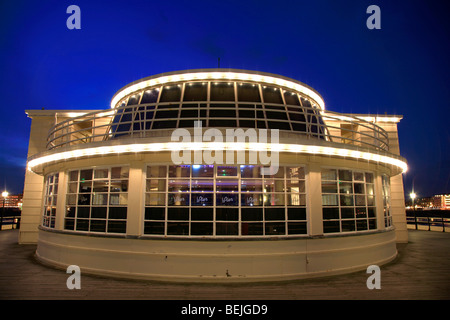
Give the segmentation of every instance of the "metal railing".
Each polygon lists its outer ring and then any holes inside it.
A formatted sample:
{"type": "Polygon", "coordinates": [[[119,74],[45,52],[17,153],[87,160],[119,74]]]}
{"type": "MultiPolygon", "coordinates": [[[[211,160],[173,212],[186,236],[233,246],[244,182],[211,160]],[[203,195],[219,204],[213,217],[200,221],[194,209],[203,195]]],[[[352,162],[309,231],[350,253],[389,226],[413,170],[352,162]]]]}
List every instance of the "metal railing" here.
{"type": "Polygon", "coordinates": [[[413,211],[409,211],[406,218],[408,225],[412,225],[417,230],[439,231],[446,232],[450,232],[450,217],[446,217],[446,213],[445,211],[438,215],[434,213],[429,213],[420,210],[415,212],[413,211]]]}
{"type": "Polygon", "coordinates": [[[1,218],[0,231],[2,230],[15,229],[19,229],[20,227],[20,222],[21,216],[6,216],[1,218]]]}
{"type": "MultiPolygon", "coordinates": [[[[304,134],[309,138],[314,138],[339,143],[365,147],[381,151],[389,151],[389,142],[387,132],[376,124],[357,117],[328,111],[324,114],[320,114],[316,108],[280,105],[280,111],[265,108],[265,112],[270,111],[272,115],[279,113],[283,117],[289,115],[288,121],[270,118],[265,115],[264,119],[246,118],[235,116],[239,113],[235,111],[233,117],[207,117],[205,112],[202,116],[201,108],[171,107],[170,103],[163,104],[159,103],[156,111],[156,104],[146,105],[125,106],[105,111],[97,111],[65,120],[56,124],[50,129],[47,139],[47,149],[51,149],[80,144],[114,139],[125,136],[137,138],[156,136],[156,131],[167,128],[155,128],[154,123],[171,123],[171,128],[183,127],[180,121],[192,121],[213,119],[215,120],[236,121],[236,127],[241,127],[237,121],[247,120],[253,120],[257,129],[257,121],[268,121],[272,124],[289,124],[290,130],[284,129],[278,130],[304,134]],[[179,111],[177,118],[156,118],[155,113],[159,111],[176,111],[181,110],[197,110],[198,117],[182,117],[179,111]]],[[[249,111],[256,110],[240,103],[238,110],[249,111]]]]}

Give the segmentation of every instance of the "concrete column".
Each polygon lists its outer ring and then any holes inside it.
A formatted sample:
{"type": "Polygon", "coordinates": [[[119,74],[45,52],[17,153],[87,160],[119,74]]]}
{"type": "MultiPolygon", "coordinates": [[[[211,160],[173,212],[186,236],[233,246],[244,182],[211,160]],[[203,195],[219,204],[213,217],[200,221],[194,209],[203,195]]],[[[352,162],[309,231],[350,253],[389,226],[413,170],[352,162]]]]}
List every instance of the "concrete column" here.
{"type": "Polygon", "coordinates": [[[376,210],[377,226],[377,230],[385,230],[384,209],[383,199],[382,184],[382,179],[381,175],[377,174],[375,176],[374,190],[375,200],[376,210]]]}
{"type": "Polygon", "coordinates": [[[144,194],[144,185],[145,181],[143,176],[145,173],[145,164],[141,162],[133,162],[130,164],[129,177],[128,200],[127,223],[127,236],[137,236],[141,235],[142,231],[143,218],[144,212],[144,194]]]}
{"type": "Polygon", "coordinates": [[[56,212],[55,227],[56,230],[63,230],[64,228],[64,223],[66,211],[66,200],[67,186],[66,175],[64,171],[60,171],[59,174],[57,200],[56,212]]]}
{"type": "Polygon", "coordinates": [[[307,217],[309,224],[309,235],[323,235],[323,225],[322,204],[322,200],[321,193],[322,195],[321,184],[321,167],[317,164],[311,163],[307,168],[308,175],[307,184],[306,205],[307,203],[307,217]]]}
{"type": "Polygon", "coordinates": [[[18,243],[23,244],[36,243],[38,236],[38,227],[41,221],[42,217],[44,180],[43,176],[38,175],[30,171],[26,170],[25,177],[24,187],[23,202],[18,243]]]}
{"type": "Polygon", "coordinates": [[[396,237],[397,242],[402,243],[408,243],[408,234],[406,218],[405,204],[403,183],[402,174],[400,174],[395,176],[391,177],[390,181],[391,187],[391,212],[394,225],[396,229],[396,237]]]}

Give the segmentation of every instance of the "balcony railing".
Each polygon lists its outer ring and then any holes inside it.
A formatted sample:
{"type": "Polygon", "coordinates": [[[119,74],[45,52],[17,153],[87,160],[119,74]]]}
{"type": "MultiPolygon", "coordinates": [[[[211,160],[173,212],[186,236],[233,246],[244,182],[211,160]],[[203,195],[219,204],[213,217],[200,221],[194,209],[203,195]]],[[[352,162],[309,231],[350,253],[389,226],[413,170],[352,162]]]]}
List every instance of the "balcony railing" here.
{"type": "MultiPolygon", "coordinates": [[[[153,119],[155,111],[155,105],[145,106],[138,105],[134,106],[126,106],[110,110],[93,112],[59,122],[50,129],[47,139],[47,150],[74,145],[115,139],[122,137],[144,138],[167,134],[166,130],[162,131],[159,129],[174,129],[181,126],[182,121],[204,121],[203,127],[207,127],[207,117],[201,114],[197,108],[192,108],[195,114],[196,109],[200,117],[185,117],[153,119]],[[154,122],[170,124],[170,126],[157,128],[151,127],[154,122]]],[[[280,129],[280,137],[283,131],[305,135],[309,139],[316,139],[364,147],[381,151],[389,151],[388,133],[376,124],[357,117],[328,111],[320,116],[316,108],[306,108],[300,109],[296,106],[287,106],[288,113],[284,110],[278,113],[289,114],[289,120],[265,119],[273,123],[283,123],[284,127],[288,123],[290,130],[280,129]],[[300,112],[292,111],[293,108],[298,108],[300,112]]],[[[235,116],[231,117],[224,116],[213,120],[234,120],[238,126],[244,129],[247,127],[240,126],[236,120],[244,119],[235,116]]],[[[164,111],[179,110],[178,106],[173,109],[168,103],[164,111]]],[[[238,110],[254,110],[240,104],[238,110]]],[[[259,128],[256,124],[257,119],[246,119],[255,121],[255,128],[259,128]]],[[[159,103],[158,110],[162,107],[159,103]]],[[[188,107],[181,110],[189,110],[188,107]]]]}

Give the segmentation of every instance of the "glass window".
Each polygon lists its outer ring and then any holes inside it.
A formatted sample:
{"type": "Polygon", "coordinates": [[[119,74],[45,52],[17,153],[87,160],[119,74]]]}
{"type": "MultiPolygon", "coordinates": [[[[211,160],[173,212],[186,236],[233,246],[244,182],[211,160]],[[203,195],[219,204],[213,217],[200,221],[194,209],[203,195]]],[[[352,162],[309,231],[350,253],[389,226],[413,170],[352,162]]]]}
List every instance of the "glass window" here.
{"type": "MultiPolygon", "coordinates": [[[[51,228],[55,228],[56,210],[58,191],[59,173],[51,174],[46,177],[45,182],[45,189],[43,214],[42,223],[43,227],[51,228]]],[[[71,199],[73,203],[75,199],[71,199]]]]}
{"type": "Polygon", "coordinates": [[[169,179],[168,182],[168,191],[171,192],[188,192],[190,189],[190,181],[187,179],[169,179]]]}
{"type": "Polygon", "coordinates": [[[246,236],[254,236],[263,235],[264,228],[263,223],[258,222],[254,222],[246,223],[242,222],[241,225],[241,235],[246,236]]]}
{"type": "Polygon", "coordinates": [[[210,119],[209,122],[209,126],[212,127],[237,127],[237,121],[235,120],[222,120],[210,119]]]}
{"type": "Polygon", "coordinates": [[[262,180],[258,179],[244,179],[246,180],[241,180],[241,191],[244,192],[248,192],[252,191],[257,192],[261,192],[262,190],[262,180]]]}
{"type": "Polygon", "coordinates": [[[127,106],[138,104],[140,99],[140,95],[139,94],[135,94],[135,95],[130,96],[128,101],[127,106]]]}
{"type": "Polygon", "coordinates": [[[191,235],[212,235],[213,233],[213,223],[195,222],[197,223],[191,223],[191,235]]]}
{"type": "Polygon", "coordinates": [[[234,118],[236,117],[235,110],[231,109],[211,109],[209,112],[210,119],[211,118],[234,118]]]}
{"type": "Polygon", "coordinates": [[[193,179],[191,182],[191,191],[194,192],[203,192],[207,191],[210,192],[214,191],[214,181],[211,179],[193,179]]]}
{"type": "Polygon", "coordinates": [[[214,212],[213,208],[196,208],[191,210],[191,220],[194,221],[213,221],[213,216],[214,212]]]}
{"type": "Polygon", "coordinates": [[[211,83],[211,87],[210,98],[211,101],[235,101],[234,92],[234,87],[233,83],[219,82],[217,83],[211,83]]]}
{"type": "Polygon", "coordinates": [[[189,204],[190,195],[189,194],[181,193],[169,193],[168,196],[168,205],[171,206],[188,206],[189,204]]]}
{"type": "Polygon", "coordinates": [[[179,85],[173,85],[171,86],[164,86],[160,99],[160,103],[163,102],[179,102],[181,97],[181,86],[179,85]]]}
{"type": "Polygon", "coordinates": [[[305,169],[299,166],[282,167],[271,175],[263,177],[261,170],[262,166],[248,165],[234,166],[222,165],[218,166],[206,165],[179,166],[171,165],[166,167],[157,165],[153,166],[149,165],[147,169],[144,227],[144,233],[149,235],[218,236],[246,236],[299,235],[307,233],[306,210],[305,169]],[[165,206],[167,201],[167,215],[165,206]]]}
{"type": "Polygon", "coordinates": [[[150,103],[156,103],[158,98],[159,93],[159,89],[150,89],[152,90],[148,90],[144,91],[143,98],[142,96],[141,104],[150,103]]]}
{"type": "Polygon", "coordinates": [[[237,85],[238,95],[238,101],[243,102],[261,102],[261,100],[259,92],[259,86],[254,84],[246,83],[240,83],[237,85]]]}
{"type": "Polygon", "coordinates": [[[239,219],[239,209],[237,208],[216,208],[216,221],[238,221],[239,219]]]}
{"type": "Polygon", "coordinates": [[[67,211],[64,224],[64,229],[89,232],[126,233],[126,227],[128,196],[128,167],[113,167],[111,168],[100,168],[76,170],[69,172],[69,179],[66,200],[66,207],[67,211]]]}
{"type": "Polygon", "coordinates": [[[214,198],[212,193],[192,193],[191,196],[191,205],[194,206],[212,206],[214,198]]]}
{"type": "Polygon", "coordinates": [[[286,104],[291,105],[295,105],[300,106],[300,104],[297,93],[293,92],[286,91],[284,92],[284,96],[286,103],[286,104]]]}
{"type": "Polygon", "coordinates": [[[183,101],[206,101],[207,99],[207,83],[202,83],[200,82],[194,83],[190,82],[192,83],[186,83],[185,86],[183,101]]]}
{"type": "Polygon", "coordinates": [[[238,110],[239,118],[248,118],[255,119],[255,111],[253,110],[238,110]]]}
{"type": "Polygon", "coordinates": [[[178,118],[178,110],[158,110],[155,115],[155,119],[169,119],[178,118]]]}
{"type": "Polygon", "coordinates": [[[268,128],[271,129],[287,130],[291,130],[291,128],[289,124],[289,122],[273,121],[268,121],[268,128]]]}
{"type": "Polygon", "coordinates": [[[238,190],[238,180],[232,179],[216,179],[216,191],[221,192],[237,192],[238,190]]]}
{"type": "Polygon", "coordinates": [[[150,194],[146,194],[146,197],[145,204],[151,206],[165,205],[165,194],[163,193],[148,193],[150,194]]]}
{"type": "Polygon", "coordinates": [[[146,183],[146,191],[149,192],[165,192],[166,190],[166,180],[164,179],[148,179],[146,183]]]}
{"type": "Polygon", "coordinates": [[[268,119],[283,120],[288,120],[287,116],[288,115],[284,112],[266,111],[266,115],[268,119]]]}
{"type": "Polygon", "coordinates": [[[369,225],[375,228],[376,222],[373,189],[373,173],[354,172],[350,170],[339,169],[339,170],[323,168],[322,171],[322,186],[323,224],[324,232],[355,232],[367,230],[369,225]],[[374,219],[375,221],[369,221],[368,216],[369,209],[373,216],[369,219],[374,219]]]}
{"type": "Polygon", "coordinates": [[[167,167],[165,166],[147,166],[147,178],[165,178],[166,176],[167,171],[167,167]]]}
{"type": "Polygon", "coordinates": [[[168,222],[167,225],[167,234],[170,235],[181,235],[185,236],[189,235],[189,223],[187,222],[168,222]]]}
{"type": "Polygon", "coordinates": [[[169,208],[168,211],[168,220],[189,220],[189,208],[169,208]]]}
{"type": "Polygon", "coordinates": [[[217,166],[217,176],[237,176],[238,172],[238,170],[236,166],[217,166]]]}
{"type": "Polygon", "coordinates": [[[254,193],[242,193],[241,196],[241,206],[262,206],[262,201],[263,199],[262,194],[254,193]]]}
{"type": "Polygon", "coordinates": [[[198,111],[197,109],[195,110],[181,110],[180,118],[198,118],[198,111]]]}
{"type": "Polygon", "coordinates": [[[169,166],[169,177],[185,177],[189,178],[190,176],[190,165],[180,165],[178,166],[169,166]]]}
{"type": "Polygon", "coordinates": [[[237,236],[238,234],[238,223],[216,223],[216,235],[223,236],[237,236]]]}
{"type": "Polygon", "coordinates": [[[145,219],[148,220],[164,220],[165,218],[165,208],[157,207],[149,207],[145,209],[145,219]]]}
{"type": "Polygon", "coordinates": [[[282,97],[281,99],[281,94],[279,89],[274,87],[267,87],[263,86],[263,90],[262,88],[264,101],[266,103],[270,103],[283,104],[282,97]]]}
{"type": "Polygon", "coordinates": [[[260,166],[250,165],[241,165],[240,168],[241,174],[241,178],[257,178],[261,177],[261,168],[260,166]]]}

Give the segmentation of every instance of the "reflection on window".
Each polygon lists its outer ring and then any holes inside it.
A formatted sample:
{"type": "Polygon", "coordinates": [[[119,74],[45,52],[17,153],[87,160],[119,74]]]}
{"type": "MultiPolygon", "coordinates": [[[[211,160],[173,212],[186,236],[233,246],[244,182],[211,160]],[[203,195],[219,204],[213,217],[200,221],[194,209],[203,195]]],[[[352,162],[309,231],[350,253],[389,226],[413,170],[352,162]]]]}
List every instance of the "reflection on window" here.
{"type": "Polygon", "coordinates": [[[59,179],[59,173],[54,174],[47,175],[45,182],[44,210],[43,215],[42,226],[49,228],[55,228],[56,210],[58,189],[59,179]]]}
{"type": "Polygon", "coordinates": [[[66,212],[64,229],[78,231],[108,233],[126,233],[127,208],[128,202],[128,181],[129,171],[128,167],[113,167],[111,168],[102,168],[75,170],[69,171],[68,187],[66,197],[66,212]]]}
{"type": "MultiPolygon", "coordinates": [[[[390,198],[391,200],[390,191],[390,178],[386,175],[382,175],[382,186],[383,202],[384,214],[385,226],[386,228],[392,226],[392,216],[390,198]]],[[[373,190],[373,189],[368,192],[373,195],[373,190]]],[[[373,203],[373,196],[372,195],[371,199],[373,203]]]]}
{"type": "Polygon", "coordinates": [[[144,235],[195,236],[255,236],[298,235],[307,234],[305,173],[304,168],[296,166],[288,167],[280,167],[276,173],[264,176],[260,166],[256,165],[227,166],[199,165],[173,165],[165,166],[151,165],[147,167],[144,235]]]}
{"type": "Polygon", "coordinates": [[[179,102],[181,98],[181,86],[179,85],[174,85],[170,86],[164,86],[164,87],[161,94],[160,101],[161,102],[179,102]]]}
{"type": "Polygon", "coordinates": [[[260,102],[261,100],[259,92],[259,86],[255,84],[245,83],[240,83],[237,85],[238,93],[238,100],[241,102],[260,102]]]}
{"type": "Polygon", "coordinates": [[[229,83],[221,82],[217,83],[213,82],[215,83],[211,83],[211,90],[210,94],[211,94],[210,100],[213,101],[235,101],[234,92],[234,85],[233,83],[229,83]]]}
{"type": "Polygon", "coordinates": [[[351,170],[323,168],[321,176],[322,183],[323,229],[323,233],[354,232],[377,229],[374,197],[374,178],[373,173],[365,172],[360,172],[351,170]]]}

